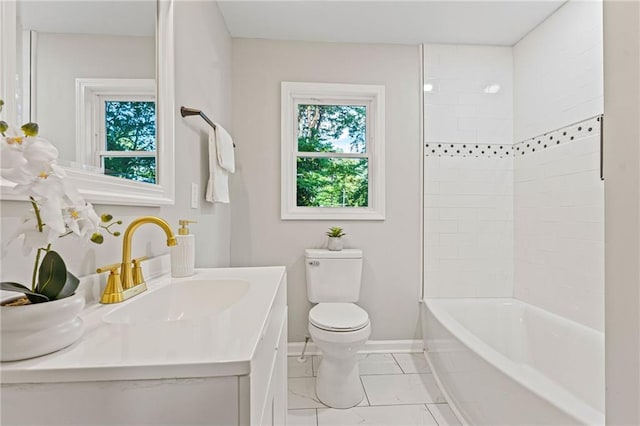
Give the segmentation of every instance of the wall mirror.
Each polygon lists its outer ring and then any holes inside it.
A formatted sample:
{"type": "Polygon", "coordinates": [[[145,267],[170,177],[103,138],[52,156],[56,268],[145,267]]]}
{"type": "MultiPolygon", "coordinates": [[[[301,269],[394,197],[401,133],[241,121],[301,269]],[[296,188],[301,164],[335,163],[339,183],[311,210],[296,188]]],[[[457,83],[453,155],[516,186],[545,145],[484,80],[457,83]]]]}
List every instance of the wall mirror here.
{"type": "MultiPolygon", "coordinates": [[[[18,0],[0,4],[2,32],[0,79],[4,102],[3,119],[16,126],[31,120],[39,124],[41,136],[53,142],[59,150],[59,162],[89,201],[100,203],[134,205],[155,205],[172,204],[174,200],[174,77],[173,0],[131,2],[118,0],[74,1],[42,1],[18,0]]],[[[1,182],[2,200],[21,198],[12,191],[13,184],[5,180],[1,182]]]]}

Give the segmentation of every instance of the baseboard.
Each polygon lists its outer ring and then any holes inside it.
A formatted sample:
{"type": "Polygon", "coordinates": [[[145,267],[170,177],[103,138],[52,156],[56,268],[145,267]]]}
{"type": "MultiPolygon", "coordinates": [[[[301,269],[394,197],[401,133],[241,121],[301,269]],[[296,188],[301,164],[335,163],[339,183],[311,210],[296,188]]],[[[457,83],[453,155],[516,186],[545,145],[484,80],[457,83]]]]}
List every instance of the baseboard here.
{"type": "MultiPolygon", "coordinates": [[[[421,352],[424,350],[423,345],[423,341],[419,339],[414,339],[412,340],[373,340],[367,341],[364,348],[358,353],[410,353],[421,352]]],[[[301,355],[304,346],[304,342],[288,342],[288,356],[297,356],[301,355]]],[[[320,351],[313,341],[310,340],[305,351],[305,355],[321,355],[320,351]]]]}

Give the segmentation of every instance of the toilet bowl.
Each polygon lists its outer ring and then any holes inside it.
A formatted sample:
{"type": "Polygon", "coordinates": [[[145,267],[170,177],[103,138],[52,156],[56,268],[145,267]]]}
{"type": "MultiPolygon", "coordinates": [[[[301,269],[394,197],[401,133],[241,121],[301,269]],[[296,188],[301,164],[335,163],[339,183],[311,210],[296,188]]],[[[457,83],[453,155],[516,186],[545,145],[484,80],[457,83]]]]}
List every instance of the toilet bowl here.
{"type": "Polygon", "coordinates": [[[365,398],[360,380],[357,359],[357,353],[364,345],[371,333],[371,327],[368,315],[365,310],[352,303],[320,303],[309,311],[309,331],[311,337],[323,354],[317,374],[316,383],[316,393],[319,400],[329,407],[338,408],[349,408],[357,405],[365,398]]]}
{"type": "Polygon", "coordinates": [[[363,260],[363,252],[358,249],[346,249],[339,251],[332,251],[324,249],[305,249],[305,257],[308,301],[316,304],[309,312],[309,331],[311,337],[323,354],[317,373],[316,382],[316,393],[319,400],[329,407],[338,408],[348,408],[358,405],[364,397],[357,360],[357,354],[372,333],[368,313],[354,303],[359,301],[363,260]]]}

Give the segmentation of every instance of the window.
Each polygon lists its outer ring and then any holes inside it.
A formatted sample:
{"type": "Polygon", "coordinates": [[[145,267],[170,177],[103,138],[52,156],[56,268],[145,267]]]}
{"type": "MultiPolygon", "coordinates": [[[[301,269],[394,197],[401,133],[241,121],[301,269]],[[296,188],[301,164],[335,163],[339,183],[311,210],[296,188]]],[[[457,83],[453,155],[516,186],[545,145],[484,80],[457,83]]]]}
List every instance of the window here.
{"type": "Polygon", "coordinates": [[[282,219],[336,219],[379,220],[384,219],[384,86],[282,82],[282,219]]]}
{"type": "Polygon", "coordinates": [[[136,181],[156,184],[157,177],[155,80],[143,79],[78,79],[76,84],[79,109],[77,118],[78,124],[77,149],[78,157],[88,164],[97,168],[106,175],[115,176],[136,181]]]}
{"type": "Polygon", "coordinates": [[[105,130],[98,132],[98,148],[95,152],[97,162],[105,174],[135,180],[152,183],[156,183],[156,119],[155,102],[152,97],[133,96],[129,97],[99,97],[101,122],[105,130]]]}

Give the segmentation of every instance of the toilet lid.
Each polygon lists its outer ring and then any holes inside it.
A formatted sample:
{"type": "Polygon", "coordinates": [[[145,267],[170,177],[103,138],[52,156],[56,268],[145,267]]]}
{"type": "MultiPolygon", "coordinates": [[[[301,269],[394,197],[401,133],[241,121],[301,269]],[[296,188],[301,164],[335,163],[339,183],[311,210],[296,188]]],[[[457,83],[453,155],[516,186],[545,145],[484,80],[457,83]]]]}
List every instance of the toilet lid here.
{"type": "Polygon", "coordinates": [[[320,303],[311,309],[309,313],[309,320],[315,326],[322,329],[332,331],[348,331],[361,329],[369,323],[369,318],[366,311],[353,303],[320,303]]]}

